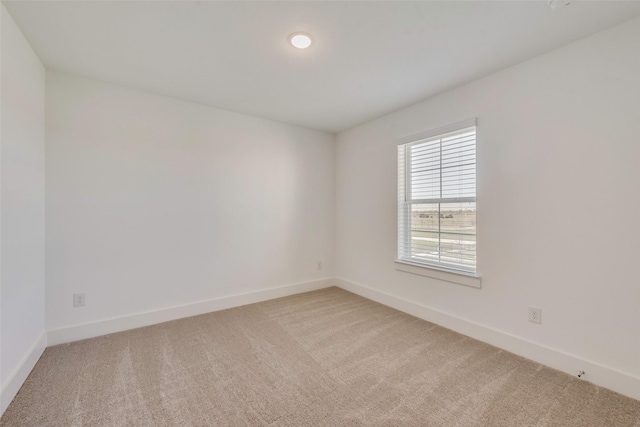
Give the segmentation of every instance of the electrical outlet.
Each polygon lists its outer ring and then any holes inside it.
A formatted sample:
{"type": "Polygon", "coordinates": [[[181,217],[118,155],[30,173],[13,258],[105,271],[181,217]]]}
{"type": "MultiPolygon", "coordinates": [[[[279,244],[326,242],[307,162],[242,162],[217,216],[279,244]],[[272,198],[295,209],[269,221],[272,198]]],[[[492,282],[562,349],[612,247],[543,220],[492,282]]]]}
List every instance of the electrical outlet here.
{"type": "Polygon", "coordinates": [[[529,312],[528,318],[530,322],[541,324],[541,309],[535,307],[529,306],[529,312]]]}
{"type": "Polygon", "coordinates": [[[84,293],[77,293],[73,294],[73,305],[74,307],[85,306],[85,302],[86,302],[84,293]]]}
{"type": "Polygon", "coordinates": [[[317,264],[317,270],[322,270],[323,266],[323,265],[322,261],[318,261],[317,264]]]}

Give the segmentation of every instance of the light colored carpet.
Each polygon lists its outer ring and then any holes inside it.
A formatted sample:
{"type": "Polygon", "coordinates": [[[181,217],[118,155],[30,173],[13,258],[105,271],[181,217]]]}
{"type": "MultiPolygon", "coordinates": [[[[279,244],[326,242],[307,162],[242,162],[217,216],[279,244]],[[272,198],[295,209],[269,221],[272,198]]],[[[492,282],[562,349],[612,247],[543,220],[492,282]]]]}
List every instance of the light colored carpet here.
{"type": "Polygon", "coordinates": [[[623,396],[336,288],[322,290],[48,348],[1,420],[0,426],[338,426],[640,426],[640,402],[623,396]]]}

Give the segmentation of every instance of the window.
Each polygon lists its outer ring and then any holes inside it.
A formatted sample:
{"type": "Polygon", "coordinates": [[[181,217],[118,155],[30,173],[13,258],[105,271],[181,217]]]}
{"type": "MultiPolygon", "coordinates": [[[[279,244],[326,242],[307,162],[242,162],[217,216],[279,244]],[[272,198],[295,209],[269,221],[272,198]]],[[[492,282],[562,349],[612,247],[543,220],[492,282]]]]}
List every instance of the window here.
{"type": "Polygon", "coordinates": [[[404,139],[398,148],[398,260],[465,274],[476,275],[476,124],[475,119],[404,139]]]}

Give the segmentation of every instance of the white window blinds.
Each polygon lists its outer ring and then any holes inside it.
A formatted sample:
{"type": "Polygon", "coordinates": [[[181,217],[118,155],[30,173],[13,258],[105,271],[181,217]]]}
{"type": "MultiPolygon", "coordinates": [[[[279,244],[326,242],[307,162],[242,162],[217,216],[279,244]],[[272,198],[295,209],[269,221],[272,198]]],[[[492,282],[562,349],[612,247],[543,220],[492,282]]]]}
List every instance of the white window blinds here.
{"type": "Polygon", "coordinates": [[[416,139],[398,146],[398,257],[400,261],[424,264],[445,269],[476,274],[476,129],[474,120],[470,126],[469,122],[459,125],[465,127],[454,130],[447,129],[442,133],[416,139]]]}

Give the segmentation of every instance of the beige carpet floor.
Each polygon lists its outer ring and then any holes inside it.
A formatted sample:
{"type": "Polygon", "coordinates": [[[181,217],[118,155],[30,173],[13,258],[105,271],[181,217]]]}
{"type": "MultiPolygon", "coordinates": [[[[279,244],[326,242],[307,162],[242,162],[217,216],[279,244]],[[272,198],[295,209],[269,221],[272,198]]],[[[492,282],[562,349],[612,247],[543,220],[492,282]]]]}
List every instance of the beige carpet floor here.
{"type": "Polygon", "coordinates": [[[640,426],[640,401],[634,400],[336,288],[331,288],[48,348],[0,421],[1,426],[438,426],[640,426]]]}

